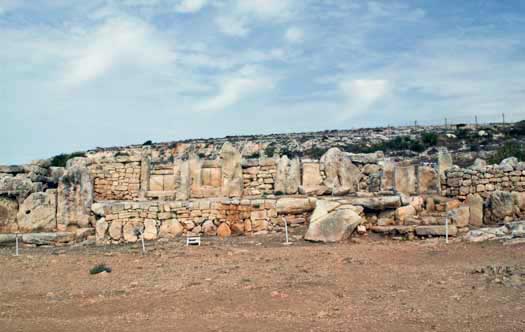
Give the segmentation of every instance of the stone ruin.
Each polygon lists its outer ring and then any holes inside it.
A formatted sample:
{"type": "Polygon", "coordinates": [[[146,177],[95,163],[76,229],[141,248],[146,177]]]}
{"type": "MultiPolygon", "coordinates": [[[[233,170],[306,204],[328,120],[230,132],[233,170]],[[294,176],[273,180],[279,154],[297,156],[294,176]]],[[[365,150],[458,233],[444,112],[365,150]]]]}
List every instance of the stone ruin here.
{"type": "Polygon", "coordinates": [[[247,144],[225,142],[215,154],[198,154],[201,147],[184,143],[176,144],[168,149],[151,146],[129,147],[116,150],[91,151],[86,156],[69,160],[66,167],[52,167],[47,159],[20,166],[0,166],[0,243],[12,243],[17,232],[25,245],[60,245],[79,242],[101,244],[132,243],[138,241],[137,230],[143,233],[145,240],[183,236],[213,236],[226,237],[236,235],[253,236],[284,231],[284,221],[291,227],[308,226],[304,238],[311,241],[332,242],[347,239],[354,232],[365,233],[370,232],[409,238],[445,235],[445,221],[449,221],[448,235],[458,236],[472,230],[477,232],[489,225],[508,225],[525,217],[525,165],[510,157],[499,165],[485,165],[482,160],[467,168],[454,167],[450,153],[441,150],[436,163],[430,165],[414,160],[400,160],[385,157],[383,153],[351,154],[332,147],[318,160],[294,158],[284,155],[252,157],[260,147],[247,144]]]}

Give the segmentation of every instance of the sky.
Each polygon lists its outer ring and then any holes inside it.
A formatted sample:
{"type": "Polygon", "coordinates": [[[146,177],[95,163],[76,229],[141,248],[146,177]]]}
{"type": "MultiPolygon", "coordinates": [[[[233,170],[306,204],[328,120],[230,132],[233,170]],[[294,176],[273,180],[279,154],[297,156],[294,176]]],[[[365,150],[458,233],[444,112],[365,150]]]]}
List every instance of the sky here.
{"type": "Polygon", "coordinates": [[[0,164],[23,163],[61,153],[94,148],[204,137],[220,137],[228,135],[310,131],[413,124],[442,124],[446,116],[449,122],[475,122],[500,121],[503,112],[508,122],[525,119],[525,0],[418,0],[100,0],[0,0],[0,164]]]}

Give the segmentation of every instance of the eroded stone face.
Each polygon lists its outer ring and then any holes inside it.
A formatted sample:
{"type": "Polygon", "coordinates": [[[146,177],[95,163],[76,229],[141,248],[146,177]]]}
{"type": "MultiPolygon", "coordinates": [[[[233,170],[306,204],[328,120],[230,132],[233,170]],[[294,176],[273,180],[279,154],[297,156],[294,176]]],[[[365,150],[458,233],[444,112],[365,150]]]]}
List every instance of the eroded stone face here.
{"type": "Polygon", "coordinates": [[[31,194],[20,206],[17,218],[19,230],[23,232],[48,231],[57,231],[57,225],[56,213],[57,203],[57,191],[53,189],[45,192],[39,192],[31,194]]]}
{"type": "Polygon", "coordinates": [[[10,199],[6,197],[0,197],[0,232],[10,232],[16,230],[17,226],[16,222],[18,209],[18,203],[14,200],[10,199]]]}
{"type": "Polygon", "coordinates": [[[359,187],[359,182],[362,176],[362,175],[358,167],[354,165],[348,156],[337,148],[330,148],[321,159],[322,168],[324,169],[326,176],[324,183],[327,187],[331,188],[335,191],[347,190],[356,192],[359,187]]]}

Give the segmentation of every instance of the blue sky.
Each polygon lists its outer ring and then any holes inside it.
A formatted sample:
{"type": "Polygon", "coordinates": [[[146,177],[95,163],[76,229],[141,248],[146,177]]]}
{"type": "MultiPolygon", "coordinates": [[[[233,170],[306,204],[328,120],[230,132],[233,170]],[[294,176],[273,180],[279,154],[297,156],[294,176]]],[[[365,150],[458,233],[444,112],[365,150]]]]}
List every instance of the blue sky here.
{"type": "Polygon", "coordinates": [[[476,114],[480,121],[498,121],[503,111],[509,120],[525,119],[525,1],[499,1],[401,0],[397,1],[319,0],[20,0],[0,0],[0,164],[20,163],[61,153],[90,148],[189,138],[247,134],[353,128],[362,126],[405,125],[416,120],[420,123],[442,123],[445,116],[452,122],[472,122],[476,114]]]}

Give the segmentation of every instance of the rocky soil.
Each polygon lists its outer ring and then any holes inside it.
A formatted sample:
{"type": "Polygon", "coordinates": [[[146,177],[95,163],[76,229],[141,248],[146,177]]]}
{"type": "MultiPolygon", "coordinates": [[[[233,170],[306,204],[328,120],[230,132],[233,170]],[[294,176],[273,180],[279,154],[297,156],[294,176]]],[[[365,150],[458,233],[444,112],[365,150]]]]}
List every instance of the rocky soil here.
{"type": "Polygon", "coordinates": [[[202,247],[185,247],[181,240],[148,244],[147,255],[141,256],[138,246],[58,248],[22,248],[20,257],[13,257],[13,247],[0,249],[0,331],[305,331],[525,331],[525,287],[522,281],[525,268],[525,244],[505,245],[495,242],[470,244],[458,241],[445,246],[443,238],[420,241],[395,241],[376,238],[372,235],[333,245],[319,245],[296,240],[295,234],[303,234],[305,229],[292,229],[293,244],[284,247],[282,235],[249,238],[237,237],[224,240],[205,238],[202,247]],[[90,275],[89,270],[101,262],[112,268],[112,272],[90,275]]]}

